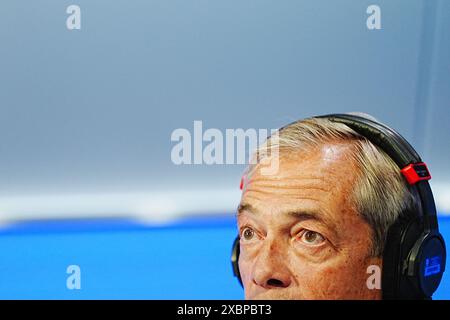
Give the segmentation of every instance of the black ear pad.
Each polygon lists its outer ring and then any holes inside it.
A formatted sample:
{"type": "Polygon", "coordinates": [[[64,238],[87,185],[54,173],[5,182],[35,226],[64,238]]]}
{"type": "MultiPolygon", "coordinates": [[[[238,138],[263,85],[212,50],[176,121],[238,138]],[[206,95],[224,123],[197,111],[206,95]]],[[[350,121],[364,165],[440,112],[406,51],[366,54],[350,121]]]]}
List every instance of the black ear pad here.
{"type": "Polygon", "coordinates": [[[420,218],[408,218],[408,215],[402,215],[389,229],[386,241],[386,245],[383,256],[382,287],[383,299],[397,299],[401,297],[403,299],[423,299],[424,297],[420,289],[417,285],[417,281],[412,281],[405,275],[407,266],[406,261],[418,238],[417,235],[422,232],[420,218]]]}
{"type": "Polygon", "coordinates": [[[238,278],[240,284],[243,286],[242,280],[240,274],[238,262],[240,253],[240,246],[239,237],[236,237],[236,238],[233,243],[231,258],[232,267],[234,276],[238,278]]]}
{"type": "Polygon", "coordinates": [[[423,233],[423,223],[421,217],[409,218],[403,214],[389,229],[386,242],[387,245],[384,252],[383,257],[382,287],[383,299],[431,299],[432,295],[439,285],[443,274],[445,263],[445,247],[444,242],[440,234],[427,233],[423,233]]]}
{"type": "Polygon", "coordinates": [[[399,219],[389,228],[385,244],[389,243],[389,246],[385,245],[383,256],[382,281],[382,298],[390,300],[395,298],[397,295],[399,284],[398,274],[400,274],[399,266],[401,245],[401,240],[405,230],[403,229],[408,225],[408,221],[403,221],[403,219],[399,219]]]}

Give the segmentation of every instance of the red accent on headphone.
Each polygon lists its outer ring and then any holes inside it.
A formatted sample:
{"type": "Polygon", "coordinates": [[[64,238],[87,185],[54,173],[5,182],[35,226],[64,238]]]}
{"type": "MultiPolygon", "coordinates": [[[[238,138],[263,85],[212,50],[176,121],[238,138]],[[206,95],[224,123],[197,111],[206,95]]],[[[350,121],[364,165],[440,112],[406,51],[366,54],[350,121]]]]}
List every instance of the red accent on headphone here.
{"type": "Polygon", "coordinates": [[[418,182],[424,180],[430,180],[431,176],[425,163],[424,162],[420,162],[418,163],[413,163],[408,165],[402,169],[401,168],[401,172],[405,177],[410,185],[413,185],[418,182]]]}

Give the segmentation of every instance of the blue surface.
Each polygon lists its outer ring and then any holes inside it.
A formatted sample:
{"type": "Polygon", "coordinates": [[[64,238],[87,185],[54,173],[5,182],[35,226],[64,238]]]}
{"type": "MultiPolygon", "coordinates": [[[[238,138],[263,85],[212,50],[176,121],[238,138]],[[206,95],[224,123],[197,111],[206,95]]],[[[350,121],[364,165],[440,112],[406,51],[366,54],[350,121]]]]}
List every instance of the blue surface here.
{"type": "MultiPolygon", "coordinates": [[[[145,227],[129,221],[121,220],[95,221],[65,221],[41,223],[37,222],[14,226],[0,231],[0,299],[201,299],[243,299],[243,291],[232,275],[229,259],[231,245],[236,231],[233,216],[229,215],[204,219],[187,219],[167,227],[145,227]],[[81,290],[67,290],[66,285],[66,267],[74,264],[81,267],[81,290]]],[[[434,298],[439,299],[450,299],[450,272],[446,272],[442,283],[434,298]]],[[[442,218],[440,222],[442,232],[447,240],[450,239],[450,218],[442,218]]]]}

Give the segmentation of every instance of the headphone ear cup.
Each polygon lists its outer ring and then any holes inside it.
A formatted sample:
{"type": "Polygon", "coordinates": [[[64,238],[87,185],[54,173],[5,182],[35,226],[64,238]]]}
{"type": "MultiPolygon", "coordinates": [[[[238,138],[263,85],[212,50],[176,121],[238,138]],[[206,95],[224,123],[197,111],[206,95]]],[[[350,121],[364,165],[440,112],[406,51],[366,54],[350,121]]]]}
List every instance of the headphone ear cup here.
{"type": "MultiPolygon", "coordinates": [[[[383,258],[382,285],[383,299],[421,299],[430,298],[422,291],[420,280],[420,276],[417,272],[413,274],[408,274],[408,262],[412,257],[412,252],[419,250],[422,242],[425,236],[422,231],[421,225],[421,218],[407,219],[408,216],[402,215],[404,217],[398,219],[391,227],[388,232],[383,258]]],[[[414,261],[420,261],[419,255],[414,255],[414,261]]]]}
{"type": "Polygon", "coordinates": [[[240,248],[240,244],[239,237],[236,237],[233,243],[231,258],[232,267],[234,276],[238,278],[238,280],[242,287],[243,287],[243,285],[242,280],[240,275],[239,266],[238,261],[239,263],[240,248]]]}
{"type": "Polygon", "coordinates": [[[446,252],[445,243],[441,235],[439,233],[427,235],[417,244],[418,248],[413,252],[416,256],[410,257],[410,264],[412,268],[411,273],[413,273],[417,281],[417,285],[421,290],[425,296],[431,298],[432,294],[436,291],[442,279],[443,273],[445,269],[446,259],[446,252]]]}
{"type": "Polygon", "coordinates": [[[399,285],[398,275],[400,274],[399,266],[402,234],[403,236],[406,222],[399,219],[389,228],[385,242],[385,246],[383,254],[382,283],[382,295],[384,300],[391,300],[396,298],[399,285]]]}

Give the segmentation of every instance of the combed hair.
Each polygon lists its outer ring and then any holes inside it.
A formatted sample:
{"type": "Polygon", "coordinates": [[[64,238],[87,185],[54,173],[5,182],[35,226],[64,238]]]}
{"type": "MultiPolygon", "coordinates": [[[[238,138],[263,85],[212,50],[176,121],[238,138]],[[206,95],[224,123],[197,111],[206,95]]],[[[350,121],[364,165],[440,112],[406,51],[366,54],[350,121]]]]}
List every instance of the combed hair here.
{"type": "Polygon", "coordinates": [[[276,148],[279,155],[285,153],[303,151],[329,143],[350,142],[354,147],[348,156],[354,160],[359,170],[351,197],[356,209],[372,229],[372,245],[370,255],[376,257],[381,257],[385,246],[386,238],[389,227],[404,213],[422,209],[417,191],[408,184],[402,175],[397,165],[387,154],[364,137],[346,125],[321,118],[307,118],[293,123],[283,128],[274,136],[269,137],[255,152],[256,162],[247,168],[248,174],[255,169],[257,163],[276,148]]]}

